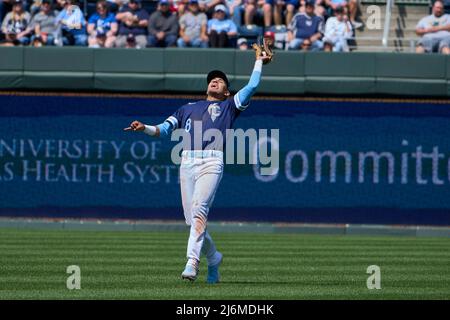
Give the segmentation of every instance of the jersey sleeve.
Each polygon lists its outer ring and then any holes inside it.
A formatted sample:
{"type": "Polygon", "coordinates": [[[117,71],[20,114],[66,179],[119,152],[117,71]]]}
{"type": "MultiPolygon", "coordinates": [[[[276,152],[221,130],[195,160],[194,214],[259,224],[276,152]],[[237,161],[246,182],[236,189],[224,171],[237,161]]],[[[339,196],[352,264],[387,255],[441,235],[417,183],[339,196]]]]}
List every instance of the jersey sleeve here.
{"type": "Polygon", "coordinates": [[[181,107],[165,120],[167,122],[171,125],[173,129],[181,128],[180,127],[182,123],[182,120],[184,112],[184,108],[182,107],[181,107]]]}

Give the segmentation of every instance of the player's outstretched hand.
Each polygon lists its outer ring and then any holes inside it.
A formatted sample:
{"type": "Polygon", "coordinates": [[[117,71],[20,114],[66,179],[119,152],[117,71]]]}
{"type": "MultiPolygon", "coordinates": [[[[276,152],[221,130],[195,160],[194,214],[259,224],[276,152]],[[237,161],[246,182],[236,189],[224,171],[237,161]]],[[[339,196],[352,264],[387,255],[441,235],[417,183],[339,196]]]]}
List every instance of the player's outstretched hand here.
{"type": "Polygon", "coordinates": [[[136,120],[132,122],[129,127],[125,128],[124,127],[124,131],[144,131],[145,127],[146,126],[142,123],[136,120]]]}

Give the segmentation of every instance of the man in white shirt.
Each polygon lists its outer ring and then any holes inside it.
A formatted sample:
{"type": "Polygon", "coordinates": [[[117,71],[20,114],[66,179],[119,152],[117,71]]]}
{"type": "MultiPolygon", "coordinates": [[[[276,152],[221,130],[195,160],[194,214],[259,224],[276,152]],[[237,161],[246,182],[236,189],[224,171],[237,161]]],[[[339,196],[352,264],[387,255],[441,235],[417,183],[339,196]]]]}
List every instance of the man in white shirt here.
{"type": "Polygon", "coordinates": [[[352,26],[347,17],[344,13],[344,7],[338,7],[334,12],[335,16],[328,19],[325,26],[324,47],[324,51],[342,52],[340,51],[348,52],[349,50],[347,40],[351,38],[353,33],[352,30],[352,26]]]}
{"type": "Polygon", "coordinates": [[[436,0],[433,6],[432,14],[421,19],[417,25],[416,30],[416,34],[423,37],[419,41],[416,49],[416,53],[433,52],[437,52],[445,54],[450,54],[450,15],[444,13],[444,3],[440,0],[436,0]]]}

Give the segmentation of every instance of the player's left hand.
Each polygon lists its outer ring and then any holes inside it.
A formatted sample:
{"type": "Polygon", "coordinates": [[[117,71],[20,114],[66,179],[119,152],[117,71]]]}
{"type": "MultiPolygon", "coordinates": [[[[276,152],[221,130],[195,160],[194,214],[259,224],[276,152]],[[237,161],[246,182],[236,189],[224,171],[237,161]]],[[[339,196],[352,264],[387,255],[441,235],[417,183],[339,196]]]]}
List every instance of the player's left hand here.
{"type": "Polygon", "coordinates": [[[131,131],[129,130],[136,131],[144,131],[145,129],[145,125],[139,121],[133,121],[130,125],[129,127],[125,128],[124,127],[124,131],[131,131]]]}

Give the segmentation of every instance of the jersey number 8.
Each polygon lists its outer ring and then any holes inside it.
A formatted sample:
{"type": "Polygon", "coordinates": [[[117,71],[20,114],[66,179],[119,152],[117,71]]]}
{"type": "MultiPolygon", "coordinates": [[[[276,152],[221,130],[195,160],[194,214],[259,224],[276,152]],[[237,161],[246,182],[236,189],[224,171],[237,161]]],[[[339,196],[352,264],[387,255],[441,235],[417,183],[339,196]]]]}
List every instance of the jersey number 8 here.
{"type": "Polygon", "coordinates": [[[186,121],[185,126],[185,131],[188,132],[190,131],[191,127],[191,120],[190,118],[186,121]]]}

